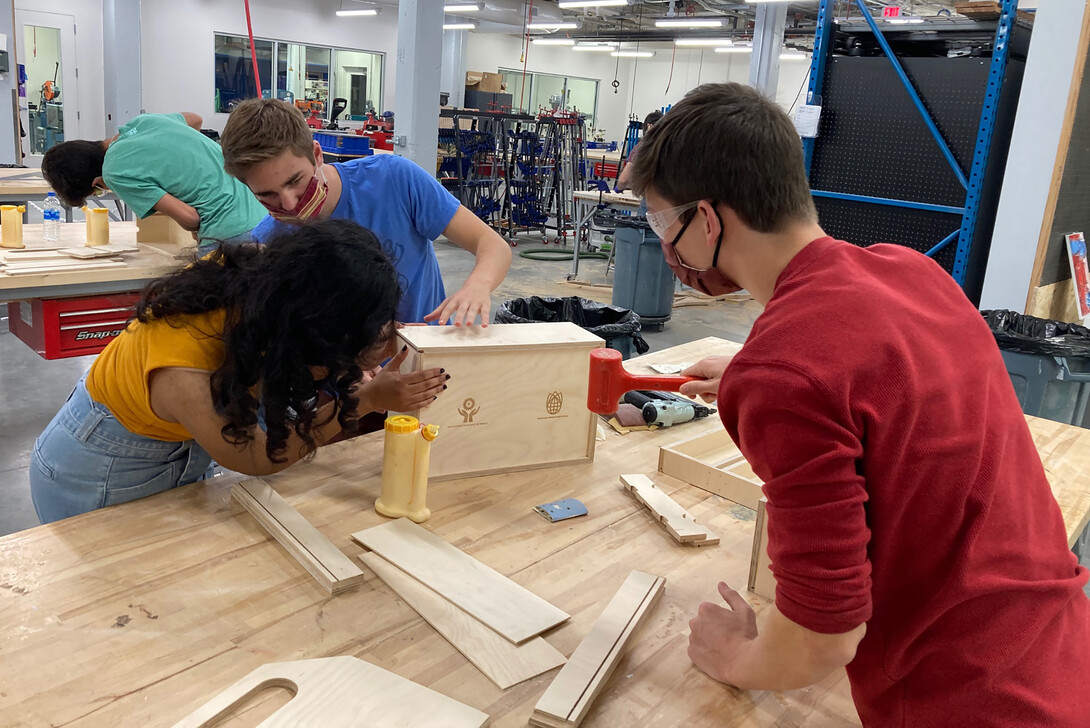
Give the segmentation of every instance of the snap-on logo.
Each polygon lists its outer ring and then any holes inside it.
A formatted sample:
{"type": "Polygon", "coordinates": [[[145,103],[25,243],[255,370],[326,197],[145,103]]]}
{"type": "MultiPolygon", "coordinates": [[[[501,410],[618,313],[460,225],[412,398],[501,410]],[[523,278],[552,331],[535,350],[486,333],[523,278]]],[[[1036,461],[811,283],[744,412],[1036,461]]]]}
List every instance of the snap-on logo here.
{"type": "Polygon", "coordinates": [[[122,333],[123,329],[116,329],[118,330],[106,331],[88,331],[86,330],[78,332],[75,337],[75,341],[80,341],[102,339],[112,338],[118,336],[122,333]]]}

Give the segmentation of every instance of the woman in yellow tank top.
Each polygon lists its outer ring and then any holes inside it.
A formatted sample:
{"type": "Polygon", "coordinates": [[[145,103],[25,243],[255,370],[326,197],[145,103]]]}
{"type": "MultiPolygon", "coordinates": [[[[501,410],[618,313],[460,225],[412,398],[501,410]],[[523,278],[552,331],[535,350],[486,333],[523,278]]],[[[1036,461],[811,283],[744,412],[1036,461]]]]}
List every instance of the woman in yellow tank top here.
{"type": "Polygon", "coordinates": [[[267,246],[233,246],[150,284],[143,293],[128,328],[106,347],[35,444],[30,467],[31,493],[40,520],[44,523],[164,491],[203,478],[212,460],[245,474],[260,475],[281,471],[342,432],[354,431],[362,414],[389,409],[412,410],[434,400],[450,377],[438,369],[402,376],[397,371],[406,351],[401,351],[382,370],[375,367],[390,354],[400,293],[396,271],[372,233],[353,223],[333,220],[287,229],[267,246]]]}

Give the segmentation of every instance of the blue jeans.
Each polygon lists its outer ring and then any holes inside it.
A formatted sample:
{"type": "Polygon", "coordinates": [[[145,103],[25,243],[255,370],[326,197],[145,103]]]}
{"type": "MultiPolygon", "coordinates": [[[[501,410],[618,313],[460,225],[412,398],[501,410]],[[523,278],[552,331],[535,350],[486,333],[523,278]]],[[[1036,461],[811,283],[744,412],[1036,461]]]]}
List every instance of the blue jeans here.
{"type": "Polygon", "coordinates": [[[61,409],[35,442],[29,470],[32,500],[40,521],[44,524],[104,507],[145,497],[206,478],[212,459],[195,441],[165,442],[132,433],[117,420],[104,405],[93,400],[81,378],[61,409]]]}

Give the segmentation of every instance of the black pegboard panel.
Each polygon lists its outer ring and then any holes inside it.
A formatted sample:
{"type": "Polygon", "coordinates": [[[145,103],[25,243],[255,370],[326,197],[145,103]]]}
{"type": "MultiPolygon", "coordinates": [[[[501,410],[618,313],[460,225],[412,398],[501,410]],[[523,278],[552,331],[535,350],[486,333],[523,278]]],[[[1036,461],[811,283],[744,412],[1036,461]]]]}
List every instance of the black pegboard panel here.
{"type": "MultiPolygon", "coordinates": [[[[882,206],[845,200],[814,197],[820,224],[830,235],[864,247],[878,243],[894,243],[925,252],[960,227],[961,217],[956,214],[932,212],[907,208],[882,206]],[[851,235],[844,235],[843,230],[851,230],[851,235]]],[[[956,245],[952,243],[933,257],[945,270],[951,273],[954,261],[956,245]]]]}
{"type": "Polygon", "coordinates": [[[1088,55],[1079,94],[1053,220],[1049,236],[1040,285],[1048,285],[1070,278],[1070,266],[1067,260],[1065,234],[1075,232],[1090,234],[1090,203],[1086,200],[1090,189],[1090,82],[1085,70],[1090,70],[1090,55],[1088,55]]]}
{"type": "MultiPolygon", "coordinates": [[[[955,206],[964,204],[965,192],[887,58],[883,57],[832,57],[827,64],[822,99],[822,117],[811,168],[811,186],[816,189],[955,206]]],[[[906,58],[900,60],[963,170],[970,166],[989,68],[987,58],[906,58]]]]}

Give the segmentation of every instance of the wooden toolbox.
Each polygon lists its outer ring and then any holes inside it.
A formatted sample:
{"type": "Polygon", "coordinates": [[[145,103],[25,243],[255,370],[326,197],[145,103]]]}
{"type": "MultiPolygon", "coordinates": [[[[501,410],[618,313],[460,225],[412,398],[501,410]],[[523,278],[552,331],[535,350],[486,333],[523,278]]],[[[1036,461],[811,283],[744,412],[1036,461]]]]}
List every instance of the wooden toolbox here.
{"type": "Polygon", "coordinates": [[[431,449],[429,478],[436,480],[593,461],[597,417],[587,409],[590,351],[605,345],[602,339],[571,323],[494,324],[488,327],[419,326],[402,328],[398,335],[411,349],[402,367],[403,373],[441,367],[450,375],[448,389],[433,404],[418,412],[407,413],[442,428],[431,449]]]}

